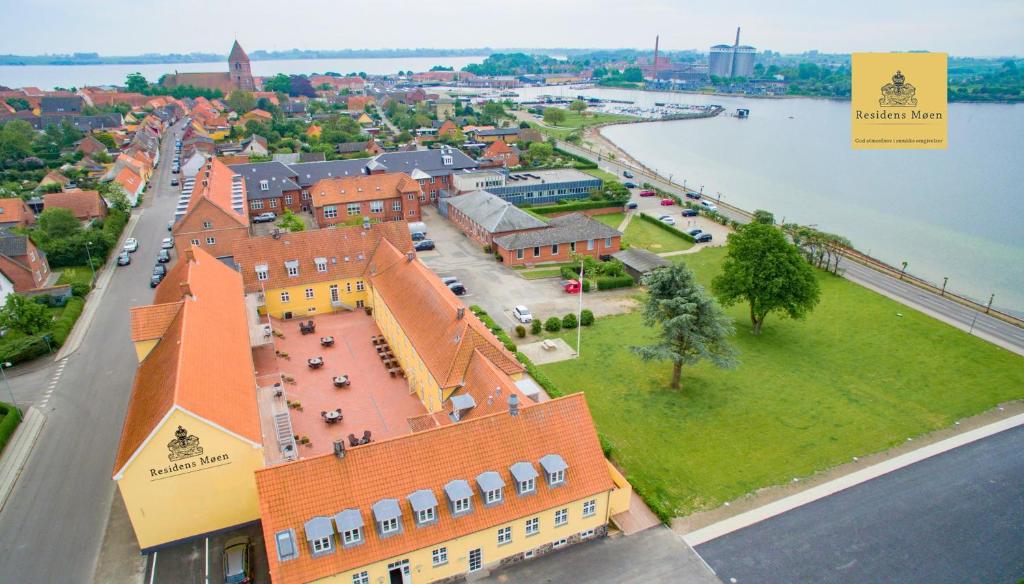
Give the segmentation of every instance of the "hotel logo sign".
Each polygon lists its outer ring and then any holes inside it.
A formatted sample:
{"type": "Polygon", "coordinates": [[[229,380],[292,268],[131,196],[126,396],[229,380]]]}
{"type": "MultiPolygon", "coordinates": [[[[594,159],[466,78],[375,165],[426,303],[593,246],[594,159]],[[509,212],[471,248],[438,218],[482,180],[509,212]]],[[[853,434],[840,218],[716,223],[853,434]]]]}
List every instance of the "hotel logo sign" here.
{"type": "Polygon", "coordinates": [[[199,438],[193,435],[190,435],[186,429],[179,425],[175,433],[175,438],[167,444],[169,452],[168,457],[169,461],[173,462],[196,456],[203,454],[203,448],[199,444],[199,438]]]}
{"type": "Polygon", "coordinates": [[[150,480],[159,480],[225,465],[231,462],[229,454],[225,453],[214,455],[205,454],[198,437],[189,433],[184,427],[179,425],[176,430],[173,439],[167,443],[169,465],[158,468],[149,468],[150,480]]]}
{"type": "Polygon", "coordinates": [[[851,139],[853,149],[945,149],[947,145],[947,55],[943,53],[853,53],[852,58],[851,139]]]}

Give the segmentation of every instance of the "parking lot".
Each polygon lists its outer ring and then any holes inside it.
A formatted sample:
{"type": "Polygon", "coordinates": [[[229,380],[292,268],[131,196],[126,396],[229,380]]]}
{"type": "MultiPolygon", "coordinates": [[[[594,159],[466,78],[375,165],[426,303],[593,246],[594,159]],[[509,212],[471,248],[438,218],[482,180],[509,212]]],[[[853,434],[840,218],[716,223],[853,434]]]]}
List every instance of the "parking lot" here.
{"type": "Polygon", "coordinates": [[[638,205],[637,212],[643,212],[652,217],[657,218],[663,215],[668,215],[675,220],[675,227],[683,232],[694,228],[698,228],[712,235],[712,242],[696,244],[691,252],[687,249],[688,253],[693,253],[703,247],[726,245],[726,239],[731,230],[727,227],[702,216],[690,217],[683,217],[681,213],[683,208],[678,205],[665,206],[661,205],[661,198],[656,196],[648,197],[642,197],[638,194],[645,189],[631,189],[631,201],[635,201],[638,205]]]}
{"type": "Polygon", "coordinates": [[[187,542],[148,554],[145,575],[145,582],[155,584],[211,584],[224,582],[224,572],[222,562],[222,555],[226,541],[239,536],[247,536],[252,544],[252,556],[254,584],[269,584],[269,569],[260,525],[257,523],[240,529],[187,542]]]}
{"type": "MultiPolygon", "coordinates": [[[[536,320],[551,317],[578,311],[580,296],[565,293],[557,278],[534,280],[526,280],[482,250],[482,246],[465,235],[433,208],[423,209],[423,220],[428,226],[428,237],[436,243],[436,250],[419,252],[419,258],[439,276],[455,276],[466,286],[467,294],[461,297],[467,305],[477,304],[485,310],[504,328],[511,329],[519,322],[512,318],[511,309],[518,304],[527,305],[536,320]]],[[[635,305],[636,289],[622,289],[584,294],[583,306],[599,316],[629,312],[635,305]]]]}

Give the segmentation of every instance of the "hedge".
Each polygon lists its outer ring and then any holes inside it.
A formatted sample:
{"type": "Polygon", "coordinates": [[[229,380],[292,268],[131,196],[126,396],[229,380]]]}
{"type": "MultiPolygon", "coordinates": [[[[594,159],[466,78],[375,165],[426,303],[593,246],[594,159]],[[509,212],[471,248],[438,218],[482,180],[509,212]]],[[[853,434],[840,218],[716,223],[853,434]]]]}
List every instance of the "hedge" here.
{"type": "Polygon", "coordinates": [[[661,229],[668,232],[681,237],[686,240],[692,243],[694,242],[694,238],[688,234],[672,226],[647,215],[644,213],[640,213],[639,218],[649,223],[657,226],[661,229]]]}
{"type": "Polygon", "coordinates": [[[54,343],[59,346],[63,345],[82,311],[84,306],[84,300],[79,297],[72,297],[68,302],[60,318],[55,321],[51,327],[54,343]]]}
{"type": "Polygon", "coordinates": [[[0,402],[0,430],[0,452],[2,452],[9,439],[21,421],[21,415],[12,405],[0,402]]]}
{"type": "Polygon", "coordinates": [[[578,169],[598,169],[598,164],[584,157],[576,155],[557,147],[554,147],[554,152],[564,157],[571,159],[575,162],[574,166],[578,169]]]}
{"type": "Polygon", "coordinates": [[[27,336],[5,344],[5,345],[0,351],[0,361],[10,362],[14,364],[30,360],[47,353],[49,350],[45,340],[39,336],[27,336]]]}
{"type": "Polygon", "coordinates": [[[627,276],[606,276],[598,277],[596,280],[598,290],[609,290],[619,288],[630,287],[634,285],[634,281],[631,276],[625,275],[627,276]]]}
{"type": "Polygon", "coordinates": [[[612,208],[621,209],[624,203],[605,200],[597,201],[583,200],[578,202],[564,203],[529,208],[532,212],[542,215],[595,209],[612,208]]]}

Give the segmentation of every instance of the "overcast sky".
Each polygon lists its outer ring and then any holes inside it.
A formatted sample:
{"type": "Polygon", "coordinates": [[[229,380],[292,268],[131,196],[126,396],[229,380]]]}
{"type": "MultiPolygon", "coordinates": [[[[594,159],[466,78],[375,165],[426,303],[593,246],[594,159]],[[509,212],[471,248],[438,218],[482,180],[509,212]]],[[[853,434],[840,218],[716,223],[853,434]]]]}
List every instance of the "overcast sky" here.
{"type": "Polygon", "coordinates": [[[1024,55],[1024,3],[1020,0],[930,1],[870,0],[855,3],[802,0],[775,2],[732,0],[721,3],[685,0],[409,0],[141,0],[128,4],[91,0],[0,0],[0,12],[4,17],[0,53],[29,54],[87,52],[115,55],[150,53],[227,52],[235,36],[247,50],[383,48],[567,47],[652,48],[655,34],[660,34],[663,49],[706,49],[712,44],[732,42],[736,26],[743,26],[743,44],[789,53],[815,49],[825,52],[882,51],[923,49],[961,55],[1024,55]]]}

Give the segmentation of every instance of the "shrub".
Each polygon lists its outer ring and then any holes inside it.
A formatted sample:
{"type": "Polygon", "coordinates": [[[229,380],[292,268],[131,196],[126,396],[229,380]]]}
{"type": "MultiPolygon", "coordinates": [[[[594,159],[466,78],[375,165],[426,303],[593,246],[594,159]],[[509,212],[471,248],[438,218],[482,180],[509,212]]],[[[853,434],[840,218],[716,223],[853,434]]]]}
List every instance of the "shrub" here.
{"type": "Polygon", "coordinates": [[[584,309],[581,313],[580,320],[580,326],[591,326],[594,321],[594,315],[592,311],[588,309],[584,309]]]}
{"type": "Polygon", "coordinates": [[[532,321],[531,326],[531,333],[535,335],[540,334],[543,326],[540,320],[537,319],[532,321]]]}
{"type": "Polygon", "coordinates": [[[88,284],[82,283],[71,283],[71,288],[73,296],[78,297],[84,297],[90,292],[91,288],[88,284]]]}
{"type": "Polygon", "coordinates": [[[561,330],[561,320],[557,317],[551,317],[545,322],[544,329],[549,332],[557,332],[561,330]]]}
{"type": "Polygon", "coordinates": [[[491,245],[488,244],[483,246],[483,253],[488,254],[494,253],[493,252],[491,245]]]}
{"type": "Polygon", "coordinates": [[[47,353],[49,350],[45,340],[41,337],[32,336],[30,337],[24,337],[8,343],[0,350],[0,360],[15,363],[19,363],[33,359],[47,353]]]}
{"type": "Polygon", "coordinates": [[[565,329],[574,329],[578,327],[578,323],[576,315],[572,313],[569,313],[564,316],[562,320],[562,327],[565,329]]]}
{"type": "Polygon", "coordinates": [[[524,338],[526,335],[526,328],[522,325],[517,325],[515,328],[515,332],[517,337],[520,338],[524,338]]]}
{"type": "Polygon", "coordinates": [[[611,442],[602,433],[598,432],[599,440],[603,452],[606,458],[611,458],[614,451],[614,448],[611,442]]]}
{"type": "Polygon", "coordinates": [[[574,267],[570,266],[562,266],[560,269],[560,275],[562,279],[569,280],[573,280],[578,279],[579,275],[578,271],[574,267]]]}
{"type": "Polygon", "coordinates": [[[82,311],[84,306],[84,302],[81,298],[73,297],[68,302],[60,318],[55,321],[51,327],[54,343],[59,346],[63,345],[82,311]]]}
{"type": "Polygon", "coordinates": [[[517,348],[517,347],[514,342],[513,343],[510,339],[509,341],[503,343],[505,348],[511,352],[516,352],[517,348]]]}
{"type": "Polygon", "coordinates": [[[21,420],[20,414],[12,404],[0,403],[0,451],[2,451],[7,442],[17,427],[21,420]]]}
{"type": "Polygon", "coordinates": [[[640,213],[639,218],[646,222],[654,225],[663,230],[678,236],[690,242],[693,242],[693,237],[686,233],[672,226],[666,224],[644,213],[640,213]]]}
{"type": "Polygon", "coordinates": [[[584,279],[581,286],[583,292],[586,293],[586,292],[590,292],[591,288],[591,281],[587,279],[584,279]]]}
{"type": "Polygon", "coordinates": [[[631,276],[603,276],[596,279],[598,290],[607,290],[633,286],[634,282],[631,276]]]}

